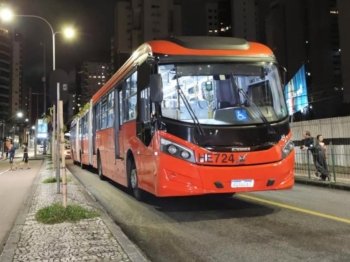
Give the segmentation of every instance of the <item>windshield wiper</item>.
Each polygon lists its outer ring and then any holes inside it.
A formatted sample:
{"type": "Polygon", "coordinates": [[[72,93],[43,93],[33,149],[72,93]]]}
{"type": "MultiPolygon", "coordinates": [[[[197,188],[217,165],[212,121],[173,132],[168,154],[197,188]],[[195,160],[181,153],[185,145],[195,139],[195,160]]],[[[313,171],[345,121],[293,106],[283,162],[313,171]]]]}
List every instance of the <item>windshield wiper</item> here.
{"type": "Polygon", "coordinates": [[[233,73],[232,75],[232,81],[234,81],[236,86],[238,90],[243,96],[251,107],[256,111],[263,122],[267,129],[268,135],[275,135],[277,134],[261,111],[249,97],[244,91],[243,89],[239,87],[235,79],[233,73]]]}
{"type": "MultiPolygon", "coordinates": [[[[197,130],[200,135],[205,135],[205,133],[202,127],[201,126],[199,121],[192,109],[192,108],[185,96],[181,88],[180,87],[178,77],[176,77],[178,93],[182,99],[192,119],[197,130]]],[[[180,108],[180,105],[179,106],[180,108]]]]}

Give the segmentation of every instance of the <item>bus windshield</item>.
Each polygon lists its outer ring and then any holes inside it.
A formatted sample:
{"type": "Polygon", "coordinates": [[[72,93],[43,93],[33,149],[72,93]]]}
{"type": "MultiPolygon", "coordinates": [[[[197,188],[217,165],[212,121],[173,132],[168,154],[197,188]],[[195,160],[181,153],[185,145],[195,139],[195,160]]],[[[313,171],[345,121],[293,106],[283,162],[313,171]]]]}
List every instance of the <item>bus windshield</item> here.
{"type": "Polygon", "coordinates": [[[186,122],[193,122],[191,115],[183,100],[186,99],[190,105],[192,110],[198,119],[200,124],[215,125],[239,125],[246,124],[263,123],[262,114],[268,122],[273,122],[284,119],[287,115],[287,110],[285,101],[283,94],[277,66],[272,63],[238,64],[234,63],[230,64],[168,64],[159,66],[159,72],[162,76],[163,84],[163,91],[164,99],[162,103],[162,116],[164,117],[186,122]],[[181,91],[185,94],[184,98],[179,95],[181,91]],[[256,106],[254,111],[252,104],[256,106]],[[243,91],[246,95],[242,94],[243,91]]]}

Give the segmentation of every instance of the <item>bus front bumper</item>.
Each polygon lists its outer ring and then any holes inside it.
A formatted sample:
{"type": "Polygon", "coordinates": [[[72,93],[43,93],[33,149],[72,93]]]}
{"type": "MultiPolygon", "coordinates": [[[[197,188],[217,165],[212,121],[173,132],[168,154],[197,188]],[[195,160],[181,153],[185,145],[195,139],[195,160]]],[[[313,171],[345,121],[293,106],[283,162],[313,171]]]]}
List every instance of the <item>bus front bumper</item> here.
{"type": "Polygon", "coordinates": [[[182,160],[163,154],[161,156],[163,165],[160,166],[156,188],[156,195],[161,197],[172,196],[185,196],[211,194],[225,193],[248,192],[271,190],[276,190],[291,189],[294,184],[294,154],[292,153],[283,160],[278,162],[265,164],[242,166],[203,166],[186,162],[182,160]]]}

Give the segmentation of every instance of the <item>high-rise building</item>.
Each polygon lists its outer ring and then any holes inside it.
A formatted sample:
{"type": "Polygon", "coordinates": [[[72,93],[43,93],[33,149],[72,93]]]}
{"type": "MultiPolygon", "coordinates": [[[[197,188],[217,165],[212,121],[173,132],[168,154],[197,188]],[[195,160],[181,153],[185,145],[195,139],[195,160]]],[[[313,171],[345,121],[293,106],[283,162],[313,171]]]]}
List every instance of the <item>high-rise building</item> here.
{"type": "Polygon", "coordinates": [[[207,35],[212,36],[231,36],[246,39],[250,41],[257,41],[257,10],[255,7],[255,0],[207,0],[206,5],[206,15],[207,35]]]}
{"type": "Polygon", "coordinates": [[[350,35],[348,32],[348,27],[347,27],[350,23],[350,1],[346,0],[338,0],[338,10],[331,10],[331,14],[335,17],[340,17],[338,18],[339,24],[339,29],[340,43],[339,54],[341,54],[341,61],[342,81],[343,101],[346,103],[350,103],[350,75],[346,72],[350,72],[350,35]]]}
{"type": "Polygon", "coordinates": [[[233,37],[243,38],[249,41],[258,41],[259,36],[258,17],[258,10],[257,6],[258,2],[257,0],[231,0],[232,25],[232,29],[233,37]]]}
{"type": "MultiPolygon", "coordinates": [[[[308,99],[315,112],[315,117],[323,118],[335,116],[339,114],[338,106],[342,101],[343,92],[342,87],[342,73],[346,72],[342,66],[343,52],[340,45],[340,39],[344,39],[339,33],[338,11],[337,0],[320,0],[316,1],[310,0],[301,1],[289,0],[276,0],[271,2],[269,9],[269,15],[266,19],[266,31],[267,43],[274,52],[280,64],[288,69],[288,75],[287,80],[290,80],[303,64],[305,65],[308,90],[308,99]]],[[[343,50],[350,48],[345,45],[343,50]]]]}
{"type": "MultiPolygon", "coordinates": [[[[110,63],[90,62],[84,62],[80,69],[80,74],[78,74],[78,78],[79,78],[78,82],[80,86],[79,91],[76,96],[74,100],[76,100],[76,104],[78,108],[83,107],[101,87],[109,80],[111,67],[110,63]]],[[[73,96],[71,98],[73,101],[73,96]]]]}
{"type": "Polygon", "coordinates": [[[131,0],[127,1],[118,1],[115,10],[115,35],[112,39],[111,44],[112,53],[111,54],[113,67],[112,67],[113,73],[125,62],[132,52],[135,49],[144,42],[155,39],[162,38],[173,35],[181,35],[181,7],[173,4],[173,0],[131,0]]]}
{"type": "Polygon", "coordinates": [[[210,36],[218,36],[219,34],[219,15],[218,17],[219,12],[218,3],[216,2],[207,2],[205,6],[206,6],[206,14],[207,35],[210,36]]]}
{"type": "Polygon", "coordinates": [[[10,78],[11,70],[11,52],[12,52],[10,36],[8,31],[5,27],[0,27],[0,85],[0,119],[7,120],[10,116],[10,102],[11,92],[10,94],[11,86],[11,76],[10,78]]]}
{"type": "Polygon", "coordinates": [[[21,34],[17,33],[15,33],[13,37],[12,56],[12,77],[11,100],[11,115],[15,115],[18,111],[23,111],[22,98],[23,84],[22,75],[23,77],[22,64],[23,64],[22,57],[23,38],[21,34]]]}

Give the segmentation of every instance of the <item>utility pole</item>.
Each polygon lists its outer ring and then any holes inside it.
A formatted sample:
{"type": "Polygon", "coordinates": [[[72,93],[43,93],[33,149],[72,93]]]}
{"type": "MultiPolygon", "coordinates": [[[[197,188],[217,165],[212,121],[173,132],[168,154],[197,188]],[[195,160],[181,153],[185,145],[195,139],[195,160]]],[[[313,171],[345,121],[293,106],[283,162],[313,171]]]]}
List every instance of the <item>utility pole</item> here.
{"type": "MultiPolygon", "coordinates": [[[[67,206],[67,183],[65,165],[65,156],[64,151],[65,147],[64,134],[65,133],[60,130],[60,144],[61,162],[62,160],[61,167],[62,187],[63,203],[63,207],[66,208],[67,206]]],[[[60,128],[63,129],[64,122],[63,119],[63,102],[61,99],[59,102],[59,112],[60,118],[59,116],[60,124],[60,128]]]]}
{"type": "Polygon", "coordinates": [[[59,115],[60,109],[59,103],[60,99],[60,83],[57,83],[57,111],[57,117],[56,121],[57,125],[56,146],[57,145],[56,151],[57,157],[56,155],[57,163],[56,170],[57,188],[57,193],[60,193],[60,170],[61,166],[60,161],[60,136],[62,126],[61,128],[60,124],[60,113],[59,115]]]}
{"type": "MultiPolygon", "coordinates": [[[[44,97],[44,107],[43,114],[46,115],[46,83],[46,55],[45,50],[46,52],[45,45],[45,41],[43,44],[43,50],[44,66],[43,70],[44,72],[43,81],[44,97]]],[[[44,146],[43,151],[43,155],[45,155],[47,154],[46,150],[47,138],[44,138],[44,142],[43,144],[44,146]]]]}

